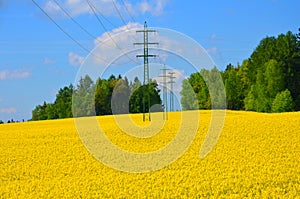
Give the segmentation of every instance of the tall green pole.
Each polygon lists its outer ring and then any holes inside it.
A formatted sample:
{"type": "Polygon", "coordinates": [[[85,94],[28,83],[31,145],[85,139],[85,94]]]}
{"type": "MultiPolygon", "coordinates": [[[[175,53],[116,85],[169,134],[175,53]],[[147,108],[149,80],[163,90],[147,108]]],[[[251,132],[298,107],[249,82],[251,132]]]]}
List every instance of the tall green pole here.
{"type": "Polygon", "coordinates": [[[174,97],[173,88],[173,84],[176,82],[174,81],[175,77],[174,76],[175,72],[169,72],[169,76],[170,80],[168,83],[172,84],[170,86],[170,111],[174,111],[174,97]]]}
{"type": "Polygon", "coordinates": [[[163,118],[164,120],[168,120],[168,110],[167,95],[167,85],[166,78],[169,77],[166,73],[168,69],[167,69],[165,65],[164,66],[162,69],[159,69],[163,71],[163,75],[159,76],[163,78],[163,83],[162,81],[163,87],[163,97],[164,113],[163,118]]]}
{"type": "Polygon", "coordinates": [[[151,32],[157,32],[154,30],[149,30],[147,27],[147,23],[145,20],[144,26],[144,30],[139,30],[135,32],[139,33],[137,32],[142,32],[144,35],[144,42],[140,43],[133,43],[136,45],[143,45],[144,47],[144,54],[142,55],[137,55],[137,57],[143,57],[144,59],[144,79],[143,83],[144,87],[148,87],[143,91],[143,121],[147,120],[146,119],[146,98],[148,98],[148,120],[151,121],[151,113],[150,108],[151,104],[150,99],[150,90],[149,71],[149,63],[148,58],[151,57],[156,57],[156,55],[149,55],[148,45],[159,44],[156,42],[148,42],[148,33],[151,32]]]}

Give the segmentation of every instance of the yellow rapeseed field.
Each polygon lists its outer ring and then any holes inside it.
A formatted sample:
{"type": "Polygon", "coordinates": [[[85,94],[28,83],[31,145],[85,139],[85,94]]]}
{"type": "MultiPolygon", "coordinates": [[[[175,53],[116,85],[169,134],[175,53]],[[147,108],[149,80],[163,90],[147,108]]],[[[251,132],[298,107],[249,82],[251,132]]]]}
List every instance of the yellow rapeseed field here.
{"type": "MultiPolygon", "coordinates": [[[[204,158],[199,158],[199,152],[209,126],[211,111],[200,111],[200,125],[192,144],[178,160],[157,171],[142,173],[133,173],[116,170],[97,160],[84,146],[77,132],[73,119],[6,124],[0,125],[0,198],[202,198],[246,198],[300,198],[300,113],[265,114],[259,113],[227,111],[223,130],[216,145],[210,153],[204,158]]],[[[181,112],[169,113],[169,119],[158,134],[143,138],[131,136],[123,132],[116,124],[113,116],[105,116],[97,118],[103,130],[112,143],[127,151],[135,153],[144,153],[158,150],[173,140],[180,124],[181,112]]],[[[141,121],[142,115],[130,115],[137,125],[150,125],[141,121]]]]}

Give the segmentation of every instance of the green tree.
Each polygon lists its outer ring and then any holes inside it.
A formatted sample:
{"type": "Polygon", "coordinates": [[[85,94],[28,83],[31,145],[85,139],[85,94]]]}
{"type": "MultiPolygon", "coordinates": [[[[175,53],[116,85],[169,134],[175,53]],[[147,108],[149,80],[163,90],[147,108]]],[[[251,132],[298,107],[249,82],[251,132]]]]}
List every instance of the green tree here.
{"type": "Polygon", "coordinates": [[[247,95],[251,88],[251,84],[250,79],[252,79],[248,76],[250,76],[249,69],[249,60],[244,60],[241,66],[238,66],[238,78],[241,80],[242,84],[242,90],[244,98],[246,95],[247,97],[247,95]]]}
{"type": "Polygon", "coordinates": [[[257,109],[256,100],[255,91],[254,93],[255,87],[256,86],[252,85],[250,91],[247,95],[245,99],[244,98],[245,110],[248,111],[256,111],[257,109]]]}
{"type": "Polygon", "coordinates": [[[259,44],[251,55],[249,59],[248,71],[248,75],[250,82],[251,86],[252,85],[256,83],[256,79],[257,73],[259,69],[263,71],[264,71],[263,66],[263,65],[271,59],[275,59],[275,61],[277,57],[277,53],[275,51],[275,46],[276,38],[274,37],[267,37],[263,39],[262,39],[259,44]]]}
{"type": "Polygon", "coordinates": [[[57,112],[55,105],[56,104],[50,103],[48,103],[46,108],[47,118],[48,119],[56,119],[60,117],[58,115],[57,112]]]}
{"type": "Polygon", "coordinates": [[[139,79],[137,78],[139,77],[135,77],[134,80],[134,82],[132,83],[130,83],[130,90],[131,94],[140,87],[142,86],[142,85],[139,79]]]}
{"type": "Polygon", "coordinates": [[[214,109],[225,109],[226,107],[226,93],[225,88],[223,83],[221,74],[219,70],[215,66],[209,71],[205,70],[201,70],[200,72],[203,77],[204,80],[207,87],[208,88],[211,101],[211,108],[214,109]]]}
{"type": "Polygon", "coordinates": [[[282,62],[284,66],[285,82],[285,87],[290,90],[291,94],[294,100],[300,93],[299,89],[300,81],[300,48],[300,43],[298,39],[297,41],[297,36],[293,34],[289,30],[285,35],[283,34],[279,35],[277,39],[276,48],[278,51],[278,62],[282,62]]]}
{"type": "Polygon", "coordinates": [[[114,87],[114,89],[112,94],[111,103],[112,113],[115,114],[122,114],[129,113],[129,105],[130,89],[128,83],[129,82],[122,79],[119,79],[117,83],[114,87]]]}
{"type": "Polygon", "coordinates": [[[275,100],[273,101],[272,108],[272,112],[286,112],[293,111],[294,107],[294,102],[290,92],[288,89],[285,90],[277,94],[275,100]]]}
{"type": "Polygon", "coordinates": [[[237,69],[233,67],[227,67],[224,73],[223,77],[225,82],[225,86],[227,102],[227,108],[233,110],[238,110],[243,108],[244,106],[243,101],[244,97],[243,92],[243,86],[241,78],[238,75],[238,69],[237,69]]]}
{"type": "Polygon", "coordinates": [[[133,92],[131,96],[130,95],[129,105],[129,109],[130,113],[142,113],[143,111],[143,100],[145,100],[145,112],[148,112],[151,107],[155,105],[156,105],[155,111],[163,111],[162,102],[159,94],[160,90],[158,89],[158,85],[156,81],[154,81],[150,80],[150,84],[148,85],[143,85],[133,92]],[[149,98],[144,94],[146,94],[149,93],[150,97],[150,107],[148,106],[149,98]]]}
{"type": "Polygon", "coordinates": [[[256,82],[254,86],[254,92],[255,92],[257,97],[256,98],[256,110],[254,111],[263,112],[269,112],[270,110],[270,105],[267,96],[266,90],[266,86],[265,79],[263,73],[261,69],[259,69],[257,74],[256,81],[256,82]]]}
{"type": "Polygon", "coordinates": [[[96,82],[95,101],[95,107],[96,115],[106,115],[111,114],[114,110],[114,114],[126,113],[129,110],[128,105],[130,92],[127,77],[123,80],[120,74],[117,79],[114,75],[111,75],[107,80],[105,79],[98,79],[97,84],[96,82]],[[114,94],[114,100],[112,97],[114,94]],[[126,100],[128,101],[126,106],[126,100]]]}
{"type": "Polygon", "coordinates": [[[102,79],[98,79],[96,86],[95,99],[95,105],[96,115],[104,115],[111,114],[111,97],[108,80],[102,79]]]}
{"type": "Polygon", "coordinates": [[[267,94],[269,98],[274,99],[277,93],[283,90],[284,86],[284,76],[283,69],[282,65],[275,60],[273,59],[272,59],[265,63],[265,68],[266,90],[267,94]]]}
{"type": "Polygon", "coordinates": [[[184,79],[182,82],[182,90],[180,91],[181,99],[181,103],[183,110],[195,110],[199,108],[196,94],[193,89],[191,85],[190,84],[188,79],[184,79]]]}
{"type": "MultiPolygon", "coordinates": [[[[252,54],[250,58],[249,71],[251,78],[251,84],[254,84],[256,76],[258,69],[266,71],[265,65],[271,60],[277,61],[277,65],[282,69],[282,75],[284,78],[284,88],[289,89],[294,100],[296,100],[300,93],[300,89],[298,89],[300,85],[300,43],[298,38],[297,40],[297,35],[292,34],[290,31],[285,34],[281,34],[276,37],[267,37],[262,39],[260,43],[252,54]]],[[[296,107],[300,108],[300,104],[296,103],[296,107]]]]}
{"type": "Polygon", "coordinates": [[[54,108],[52,108],[56,110],[49,110],[53,113],[49,113],[51,116],[52,117],[48,119],[53,119],[57,116],[54,114],[57,114],[58,118],[68,118],[72,117],[72,101],[73,89],[73,85],[70,84],[68,87],[66,86],[58,91],[58,95],[57,93],[56,98],[54,105],[54,108]]]}
{"type": "Polygon", "coordinates": [[[46,120],[48,119],[48,115],[46,111],[47,107],[47,103],[45,102],[44,101],[43,105],[37,105],[33,111],[32,112],[32,120],[46,120]]]}
{"type": "Polygon", "coordinates": [[[211,107],[211,102],[209,93],[208,88],[202,76],[202,74],[204,74],[208,72],[208,71],[204,69],[200,72],[194,73],[190,75],[189,80],[189,82],[193,89],[196,94],[198,103],[199,109],[210,109],[211,107]]]}
{"type": "Polygon", "coordinates": [[[91,78],[87,75],[85,77],[80,79],[76,89],[74,91],[72,101],[73,111],[74,117],[90,116],[95,115],[96,115],[95,110],[95,86],[91,78]]]}

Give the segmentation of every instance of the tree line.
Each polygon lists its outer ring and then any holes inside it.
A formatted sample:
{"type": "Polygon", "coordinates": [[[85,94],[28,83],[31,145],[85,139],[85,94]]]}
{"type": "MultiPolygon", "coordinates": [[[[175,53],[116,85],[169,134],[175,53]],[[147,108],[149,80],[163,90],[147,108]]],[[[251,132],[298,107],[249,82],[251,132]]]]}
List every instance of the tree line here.
{"type": "MultiPolygon", "coordinates": [[[[294,35],[290,31],[285,34],[281,34],[276,37],[273,36],[262,39],[249,58],[243,61],[243,63],[236,66],[229,64],[221,74],[226,92],[226,108],[233,110],[242,110],[262,112],[275,112],[300,111],[300,33],[294,35]]],[[[211,93],[216,89],[208,89],[207,82],[203,80],[216,72],[215,68],[209,71],[205,69],[190,75],[189,78],[183,81],[181,95],[181,102],[183,109],[211,109],[211,93]],[[195,94],[196,100],[192,100],[191,93],[187,88],[187,84],[190,84],[195,94]]]]}
{"type": "MultiPolygon", "coordinates": [[[[285,34],[281,34],[276,37],[273,36],[262,39],[249,58],[235,66],[231,64],[227,65],[225,71],[221,72],[215,67],[211,70],[203,69],[199,72],[191,74],[189,78],[182,80],[181,101],[182,109],[186,110],[219,108],[220,109],[242,110],[262,112],[275,112],[300,111],[300,28],[299,33],[295,34],[289,31],[285,34]],[[220,85],[220,77],[222,81],[220,85]]],[[[148,112],[149,108],[156,107],[153,111],[162,111],[163,107],[157,82],[151,80],[149,85],[142,85],[140,81],[137,77],[131,82],[125,77],[111,75],[108,79],[99,79],[95,82],[87,75],[81,78],[77,86],[69,85],[59,90],[53,103],[45,103],[36,106],[32,113],[32,120],[42,120],[97,115],[121,114],[126,113],[139,113],[143,112],[143,104],[145,104],[145,111],[148,112]],[[149,91],[149,96],[144,99],[144,95],[147,88],[149,91]],[[150,107],[147,106],[150,99],[150,107]],[[156,104],[160,106],[152,106],[156,104]]]]}
{"type": "Polygon", "coordinates": [[[47,103],[45,102],[41,105],[37,105],[32,112],[32,120],[39,120],[56,119],[74,117],[117,114],[132,113],[139,113],[143,112],[143,99],[145,100],[145,110],[147,113],[149,109],[148,104],[148,100],[150,100],[150,109],[153,105],[158,104],[152,111],[162,111],[163,109],[157,82],[151,79],[148,85],[142,85],[139,79],[136,76],[133,82],[129,82],[127,78],[122,78],[120,74],[117,78],[113,74],[107,79],[98,78],[95,84],[87,74],[85,77],[81,77],[76,88],[72,85],[66,86],[58,91],[55,101],[52,103],[47,103]],[[144,94],[145,93],[149,93],[149,98],[143,98],[144,94]],[[146,92],[147,88],[149,92],[146,92]]]}

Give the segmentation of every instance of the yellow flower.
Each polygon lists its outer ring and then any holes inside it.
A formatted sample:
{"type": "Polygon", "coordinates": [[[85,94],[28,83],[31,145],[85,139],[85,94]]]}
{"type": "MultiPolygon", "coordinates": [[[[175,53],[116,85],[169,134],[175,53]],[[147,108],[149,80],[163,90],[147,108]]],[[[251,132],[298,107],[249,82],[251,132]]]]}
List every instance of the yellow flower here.
{"type": "MultiPolygon", "coordinates": [[[[126,198],[244,198],[267,198],[271,197],[282,198],[300,198],[300,157],[300,113],[267,114],[246,112],[227,111],[225,123],[220,137],[215,147],[204,159],[199,158],[199,152],[209,126],[211,119],[210,111],[200,111],[200,123],[197,134],[190,147],[179,159],[167,166],[157,171],[145,173],[128,173],[113,169],[94,158],[83,144],[77,132],[73,119],[6,124],[0,125],[0,198],[126,198]]],[[[181,118],[180,112],[169,113],[169,119],[158,134],[145,138],[139,138],[126,134],[120,129],[112,116],[106,116],[97,118],[107,136],[114,144],[123,149],[135,153],[148,153],[164,147],[173,140],[179,127],[181,118]]],[[[140,126],[151,125],[141,121],[142,115],[135,114],[130,116],[135,123],[140,126]]]]}

